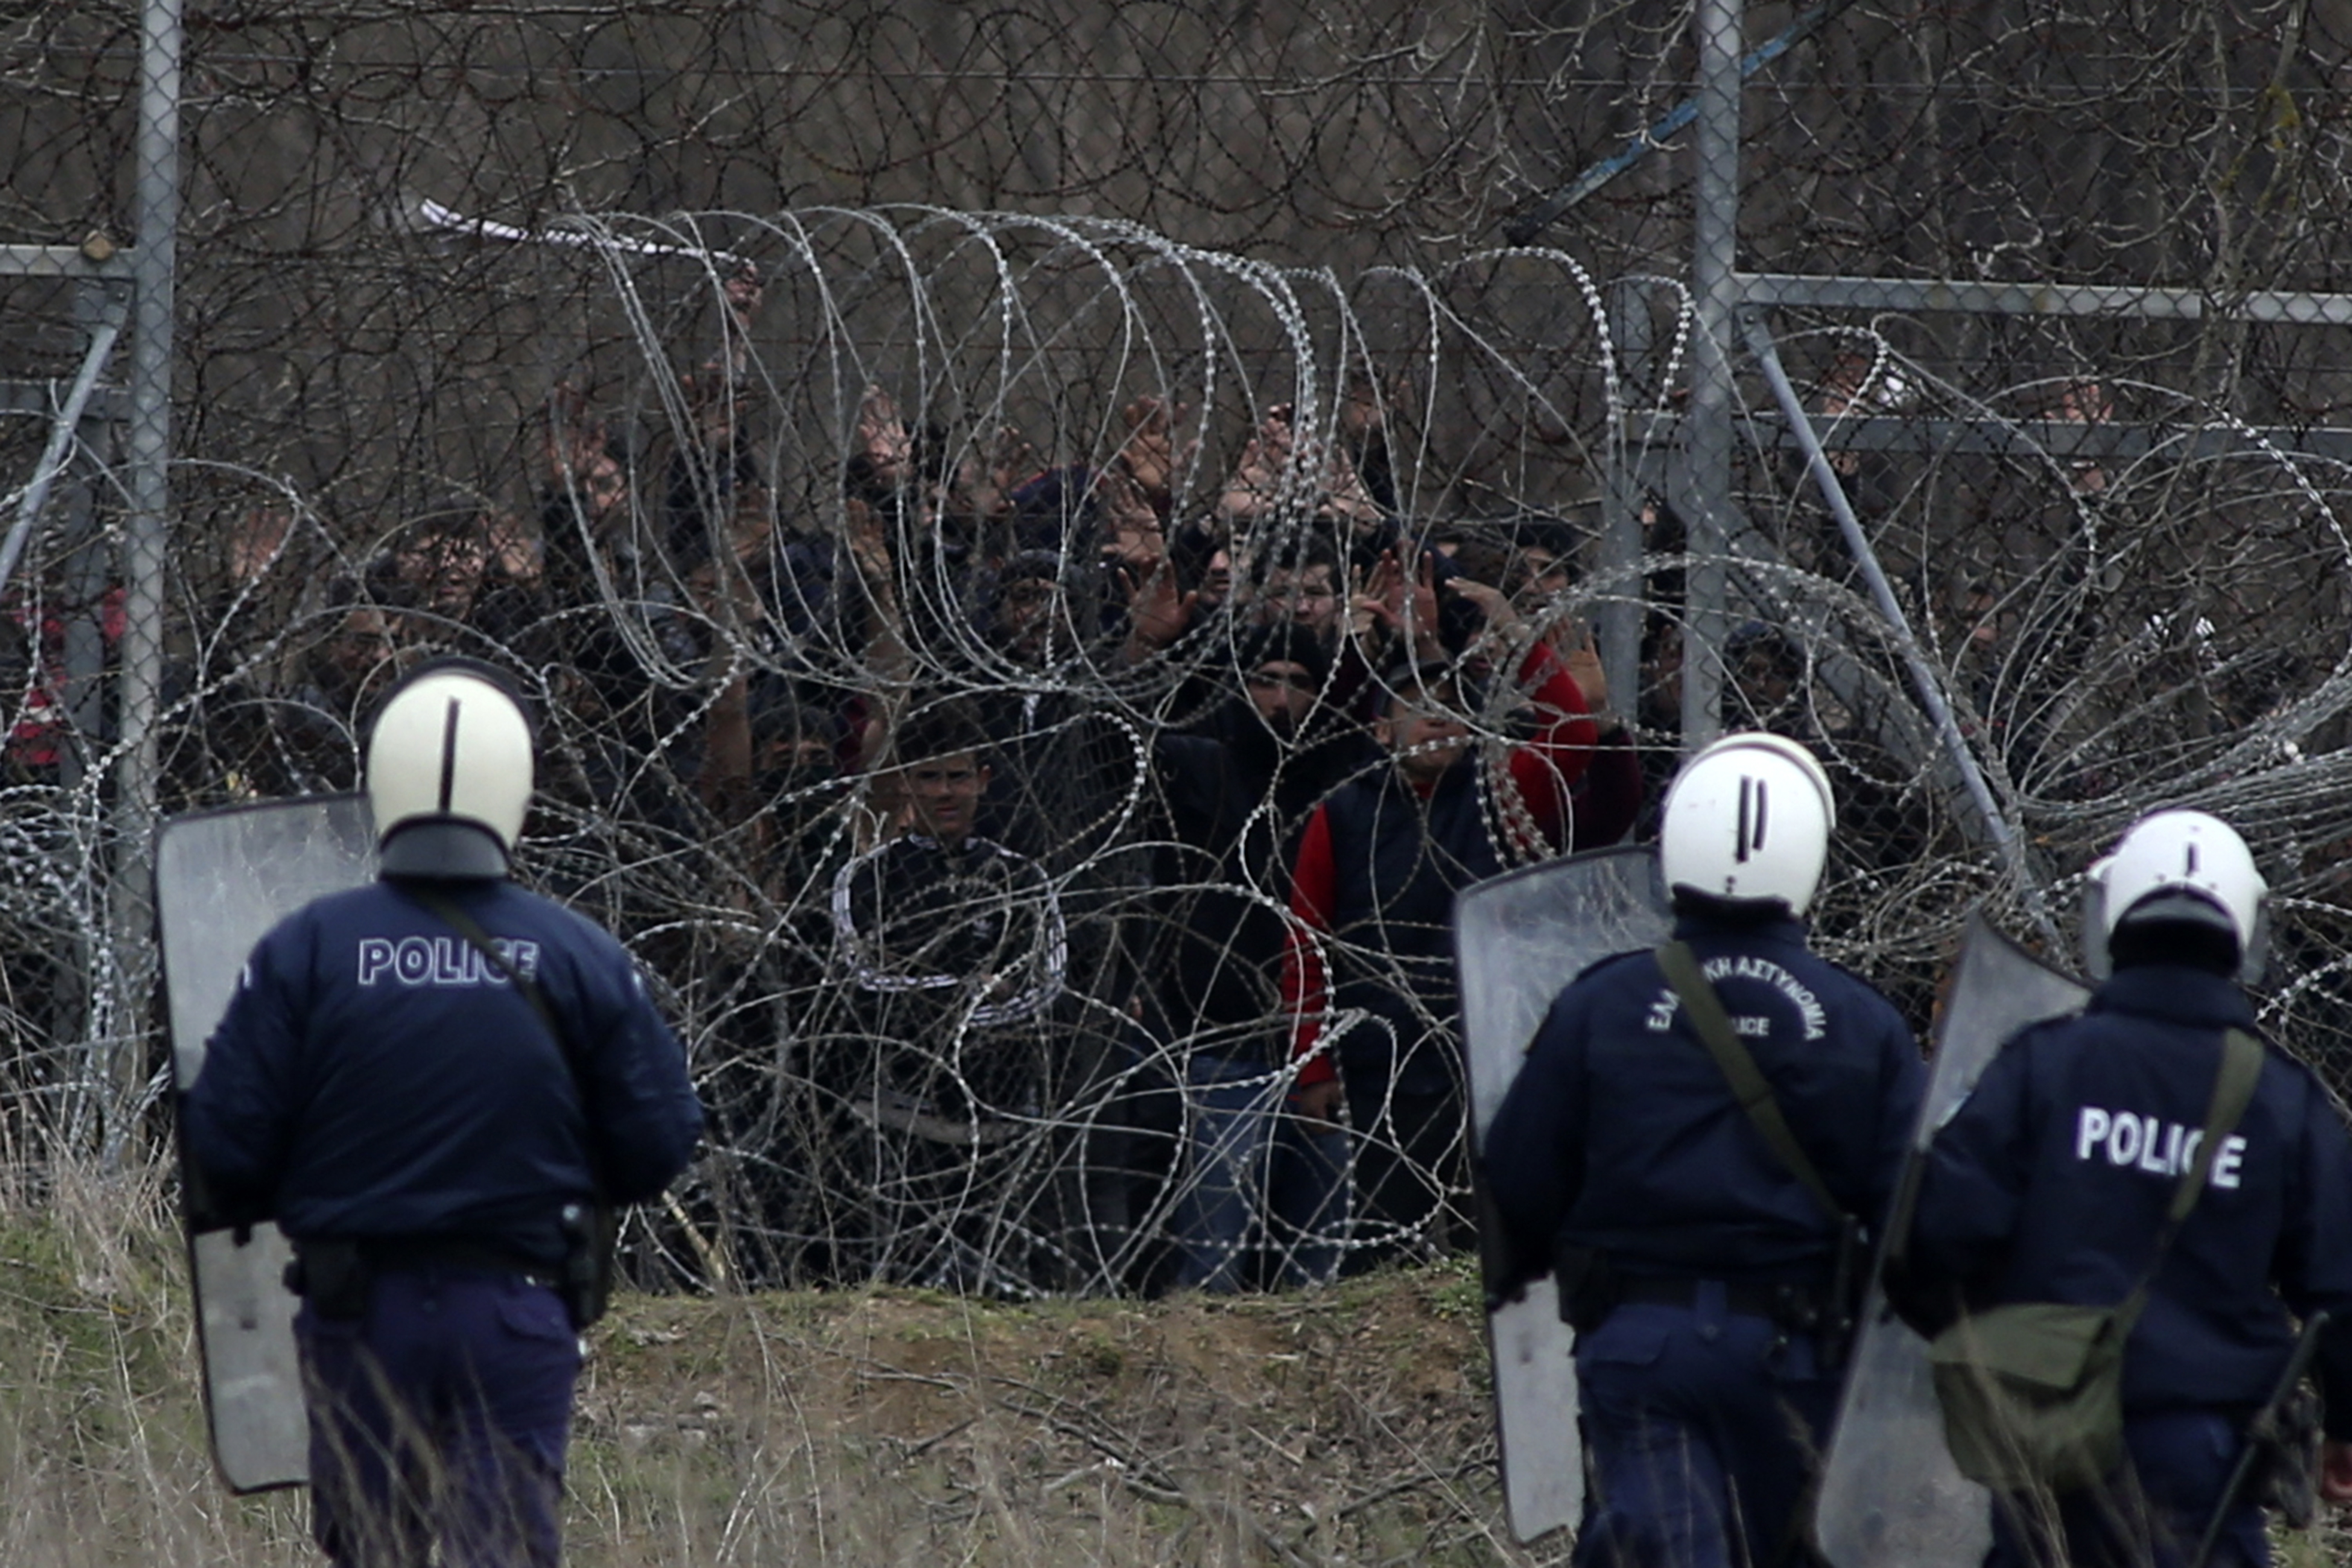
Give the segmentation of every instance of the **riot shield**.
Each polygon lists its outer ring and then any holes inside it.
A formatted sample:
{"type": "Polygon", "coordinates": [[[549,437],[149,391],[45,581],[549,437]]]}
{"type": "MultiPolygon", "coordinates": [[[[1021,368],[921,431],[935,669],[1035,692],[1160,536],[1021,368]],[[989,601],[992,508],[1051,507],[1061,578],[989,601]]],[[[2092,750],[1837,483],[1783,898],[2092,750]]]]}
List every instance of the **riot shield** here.
{"type": "MultiPolygon", "coordinates": [[[[1892,1314],[1874,1285],[1865,1308],[1823,1471],[1813,1526],[1816,1545],[1833,1568],[1976,1568],[1990,1545],[1990,1499],[1984,1489],[1961,1475],[1948,1454],[1923,1340],[1892,1314]]],[[[1936,1059],[1912,1148],[1922,1151],[2010,1037],[2029,1024],[2079,1009],[2088,994],[2082,986],[2018,948],[1979,918],[1972,918],[1937,1031],[1936,1059]]]]}
{"type": "MultiPolygon", "coordinates": [[[[1614,952],[1654,946],[1669,934],[1670,916],[1654,855],[1647,849],[1627,847],[1591,852],[1489,879],[1459,894],[1454,918],[1475,1149],[1479,1143],[1519,1068],[1534,1031],[1557,994],[1586,966],[1614,952]]],[[[1570,1331],[1560,1320],[1553,1281],[1547,1276],[1488,1319],[1502,1474],[1511,1529],[1522,1542],[1577,1521],[1582,1508],[1583,1475],[1570,1331]]]]}
{"type": "MultiPolygon", "coordinates": [[[[207,1039],[229,1004],[241,967],[257,941],[281,919],[319,896],[360,885],[373,875],[373,833],[366,799],[352,794],[192,814],[164,824],[156,845],[156,903],[176,1082],[183,1091],[196,1080],[207,1039]]],[[[226,1483],[238,1494],[300,1483],[308,1479],[308,1426],[291,1324],[298,1302],[281,1282],[289,1251],[274,1225],[246,1230],[203,1227],[191,1215],[189,1241],[206,1400],[214,1453],[226,1483]]]]}

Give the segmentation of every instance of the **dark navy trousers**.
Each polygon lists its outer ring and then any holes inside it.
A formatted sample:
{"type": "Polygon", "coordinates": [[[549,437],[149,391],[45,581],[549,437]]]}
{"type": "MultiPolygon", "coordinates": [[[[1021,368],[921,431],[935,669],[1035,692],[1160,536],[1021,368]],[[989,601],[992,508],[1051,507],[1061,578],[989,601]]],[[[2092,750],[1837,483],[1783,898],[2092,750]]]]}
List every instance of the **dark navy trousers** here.
{"type": "MultiPolygon", "coordinates": [[[[2129,1468],[2103,1486],[2057,1499],[2053,1521],[2048,1501],[2003,1498],[1995,1510],[1994,1542],[1986,1568],[2042,1568],[2062,1561],[2082,1568],[2183,1568],[2194,1555],[2243,1445],[2242,1420],[2210,1413],[2183,1412],[2132,1417],[2125,1426],[2129,1468]],[[2053,1524],[2063,1532],[2063,1543],[2052,1540],[2053,1524]]],[[[2264,1568],[2271,1559],[2261,1510],[2252,1497],[2241,1495],[2209,1561],[2209,1568],[2264,1568]]]]}
{"type": "Polygon", "coordinates": [[[581,1344],[557,1292],[520,1275],[429,1268],[384,1271],[372,1282],[366,1313],[355,1321],[324,1321],[306,1303],[296,1319],[311,1420],[310,1458],[314,1534],[322,1551],[342,1568],[422,1568],[437,1539],[447,1568],[555,1568],[560,1557],[562,1483],[581,1344]]]}
{"type": "Polygon", "coordinates": [[[1702,1282],[1693,1307],[1635,1303],[1618,1307],[1595,1331],[1577,1336],[1575,1359],[1591,1493],[1572,1560],[1577,1568],[1763,1568],[1808,1561],[1807,1548],[1795,1538],[1836,1401],[1839,1381],[1821,1371],[1811,1337],[1787,1335],[1768,1318],[1727,1311],[1720,1282],[1702,1282]]]}

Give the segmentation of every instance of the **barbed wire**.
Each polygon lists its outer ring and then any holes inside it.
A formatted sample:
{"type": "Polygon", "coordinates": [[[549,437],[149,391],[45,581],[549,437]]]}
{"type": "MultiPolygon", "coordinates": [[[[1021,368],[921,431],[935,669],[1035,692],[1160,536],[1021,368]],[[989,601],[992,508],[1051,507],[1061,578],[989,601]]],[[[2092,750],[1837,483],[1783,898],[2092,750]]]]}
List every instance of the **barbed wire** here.
{"type": "MultiPolygon", "coordinates": [[[[1299,837],[1319,804],[1391,776],[1382,709],[1429,699],[1433,659],[1473,736],[1475,824],[1496,868],[1643,831],[1685,734],[1685,647],[1726,672],[1717,723],[1769,725],[1822,752],[1845,806],[1819,934],[1926,1025],[1968,910],[2029,931],[2123,823],[2156,804],[2201,805],[2245,829],[2282,899],[2270,1020],[2340,1086],[2351,1077],[2339,862],[2351,838],[2345,335],[2324,212],[2346,195],[2343,121],[2321,92],[2352,34],[2336,5],[1940,11],[1834,5],[1748,79],[1741,259],[1777,273],[2034,286],[2006,313],[1934,293],[1897,310],[1853,291],[1773,308],[1769,327],[1904,625],[1894,626],[1761,377],[1738,370],[1726,631],[1693,598],[1693,521],[1677,474],[1703,310],[1687,286],[1688,160],[1632,139],[1692,96],[1688,19],[1366,6],[1288,18],[1182,8],[238,6],[193,18],[162,776],[166,811],[352,786],[367,710],[397,673],[438,650],[488,656],[523,674],[548,721],[529,875],[621,932],[665,993],[716,1115],[709,1157],[643,1239],[648,1265],[763,1282],[879,1277],[1010,1293],[1294,1279],[1459,1240],[1444,1217],[1347,1214],[1340,1172],[1382,1155],[1458,1187],[1459,1135],[1416,1144],[1392,1106],[1358,1104],[1338,1131],[1278,1115],[1291,1076],[1285,965],[1335,980],[1321,1051],[1358,1059],[1386,1033],[1458,1027],[1421,965],[1428,931],[1316,928],[1291,910],[1299,837]],[[1552,659],[1628,723],[1626,747],[1523,770],[1552,659]],[[1617,170],[1518,245],[1503,229],[1609,157],[1617,170]],[[1992,819],[1939,738],[1921,682],[1952,710],[1992,819]],[[963,808],[921,765],[961,756],[987,773],[963,808]],[[2204,302],[2124,314],[2116,292],[2151,285],[2204,302]],[[1348,986],[1383,980],[1410,1005],[1383,1015],[1348,986]]],[[[93,416],[6,592],[3,1113],[20,1158],[91,1145],[136,1098],[93,1066],[146,1037],[152,956],[127,935],[115,862],[124,454],[93,416]]],[[[46,243],[126,226],[115,170],[132,115],[128,10],[32,6],[0,16],[0,71],[19,89],[0,230],[46,243]]],[[[83,344],[72,279],[9,277],[0,468],[14,511],[83,344]]]]}

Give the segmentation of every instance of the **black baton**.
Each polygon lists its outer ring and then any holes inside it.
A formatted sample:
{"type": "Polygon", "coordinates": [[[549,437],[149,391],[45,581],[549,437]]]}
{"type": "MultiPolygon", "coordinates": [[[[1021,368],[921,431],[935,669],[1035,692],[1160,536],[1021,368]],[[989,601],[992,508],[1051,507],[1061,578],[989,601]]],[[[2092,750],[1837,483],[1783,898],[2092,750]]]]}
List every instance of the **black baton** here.
{"type": "Polygon", "coordinates": [[[2231,1471],[2189,1568],[2205,1568],[2218,1542],[2228,1517],[2252,1472],[2255,1462],[2271,1450],[2277,1439],[2277,1421],[2307,1372],[2330,1314],[2323,1309],[2305,1318],[2298,1339],[2279,1380],[2269,1397],[2249,1424],[2247,1441],[2231,1471]]]}

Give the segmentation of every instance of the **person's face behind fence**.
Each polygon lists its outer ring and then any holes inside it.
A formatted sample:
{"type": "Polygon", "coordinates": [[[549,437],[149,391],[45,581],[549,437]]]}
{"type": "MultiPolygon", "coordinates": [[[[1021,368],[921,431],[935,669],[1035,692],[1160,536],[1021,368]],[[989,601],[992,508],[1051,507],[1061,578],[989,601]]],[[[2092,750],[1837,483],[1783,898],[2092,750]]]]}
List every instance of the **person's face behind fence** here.
{"type": "Polygon", "coordinates": [[[998,635],[1003,650],[1024,664],[1037,664],[1044,657],[1054,621],[1060,611],[1060,594],[1055,583],[1028,577],[1005,584],[998,609],[998,635]]]}
{"type": "Polygon", "coordinates": [[[951,847],[961,846],[970,836],[976,823],[978,805],[990,778],[990,770],[971,752],[913,762],[903,770],[912,812],[914,831],[951,847]]]}
{"type": "Polygon", "coordinates": [[[356,691],[372,678],[396,663],[400,647],[391,622],[381,608],[369,604],[352,606],[320,649],[320,664],[332,683],[346,691],[356,691]]]}
{"type": "Polygon", "coordinates": [[[1264,723],[1278,737],[1286,740],[1295,737],[1306,722],[1316,696],[1316,680],[1307,667],[1287,659],[1268,659],[1249,672],[1245,680],[1250,700],[1264,723]]]}
{"type": "Polygon", "coordinates": [[[1390,752],[1401,773],[1411,782],[1427,785],[1441,777],[1464,753],[1469,742],[1469,728],[1454,706],[1454,693],[1446,688],[1423,688],[1414,684],[1398,691],[1390,701],[1387,710],[1375,723],[1375,736],[1390,752]]]}

